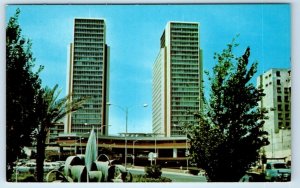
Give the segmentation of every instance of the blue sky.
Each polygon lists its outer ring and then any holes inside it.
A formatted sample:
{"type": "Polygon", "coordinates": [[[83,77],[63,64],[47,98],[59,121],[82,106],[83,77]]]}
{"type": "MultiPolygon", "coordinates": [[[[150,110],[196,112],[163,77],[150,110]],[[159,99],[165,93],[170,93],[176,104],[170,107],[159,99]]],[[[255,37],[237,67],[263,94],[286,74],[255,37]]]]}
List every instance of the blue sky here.
{"type": "MultiPolygon", "coordinates": [[[[211,70],[214,64],[213,56],[214,52],[221,52],[236,34],[240,34],[237,41],[240,45],[236,51],[236,55],[241,55],[248,45],[251,49],[251,61],[259,60],[259,67],[257,75],[272,68],[290,68],[291,46],[291,39],[290,6],[286,4],[267,4],[229,5],[219,5],[90,5],[10,5],[6,7],[6,23],[18,6],[21,10],[19,21],[24,36],[31,39],[33,43],[33,51],[37,65],[42,64],[45,68],[41,75],[43,84],[51,87],[58,83],[65,94],[66,86],[67,47],[72,40],[73,23],[74,17],[86,17],[105,18],[107,27],[107,44],[111,47],[110,60],[110,102],[124,107],[135,106],[129,110],[128,132],[152,132],[151,108],[152,66],[159,50],[160,37],[168,21],[187,21],[200,23],[200,46],[203,50],[204,60],[204,70],[211,70]],[[141,108],[144,103],[150,104],[147,108],[141,108]]],[[[118,108],[110,106],[110,135],[125,131],[125,113],[118,108]]]]}

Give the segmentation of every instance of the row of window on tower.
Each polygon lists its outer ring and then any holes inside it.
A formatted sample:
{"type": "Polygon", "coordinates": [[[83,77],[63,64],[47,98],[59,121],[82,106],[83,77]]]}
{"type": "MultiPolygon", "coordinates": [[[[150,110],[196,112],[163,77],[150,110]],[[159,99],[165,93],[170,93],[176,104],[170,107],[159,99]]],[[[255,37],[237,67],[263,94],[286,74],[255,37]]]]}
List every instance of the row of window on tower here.
{"type": "Polygon", "coordinates": [[[77,70],[88,70],[94,68],[98,68],[102,69],[103,63],[100,61],[74,61],[74,63],[77,67],[78,65],[77,70]],[[81,67],[82,66],[84,67],[81,67]]]}
{"type": "Polygon", "coordinates": [[[103,60],[103,56],[95,57],[88,57],[76,56],[78,57],[74,57],[74,61],[82,61],[97,62],[102,62],[103,60]]]}
{"type": "Polygon", "coordinates": [[[171,36],[173,37],[177,36],[188,37],[198,37],[198,32],[192,29],[185,29],[177,30],[171,29],[171,36]]]}
{"type": "Polygon", "coordinates": [[[92,90],[96,90],[94,89],[98,90],[102,88],[101,87],[96,85],[88,85],[90,84],[82,85],[75,85],[74,83],[73,89],[81,89],[92,90]]]}
{"type": "Polygon", "coordinates": [[[194,51],[189,51],[175,50],[171,50],[171,55],[174,56],[186,56],[186,55],[194,57],[198,57],[199,53],[198,55],[198,50],[194,51]]]}
{"type": "Polygon", "coordinates": [[[77,37],[75,35],[74,41],[76,44],[77,45],[83,45],[87,46],[92,45],[99,45],[103,46],[104,40],[104,39],[89,38],[85,38],[77,37]]]}
{"type": "Polygon", "coordinates": [[[179,59],[171,57],[171,68],[174,69],[183,69],[188,71],[191,70],[197,70],[199,69],[199,65],[197,61],[198,58],[188,59],[179,59]]]}
{"type": "Polygon", "coordinates": [[[189,78],[187,79],[192,79],[196,81],[198,80],[199,76],[197,73],[192,73],[186,74],[187,73],[181,74],[179,74],[181,73],[176,71],[178,70],[172,70],[172,75],[171,73],[172,80],[173,78],[175,79],[180,78],[178,79],[182,78],[183,80],[189,78]]]}
{"type": "Polygon", "coordinates": [[[84,47],[78,46],[76,43],[74,50],[76,52],[102,52],[103,50],[103,48],[101,47],[84,47]]]}
{"type": "Polygon", "coordinates": [[[171,84],[172,88],[174,88],[179,87],[177,88],[182,87],[197,88],[199,87],[199,84],[195,82],[185,83],[176,83],[172,82],[171,84]]]}
{"type": "Polygon", "coordinates": [[[175,50],[178,50],[182,52],[191,51],[197,51],[198,53],[199,48],[194,46],[175,46],[171,45],[171,52],[175,50]]]}
{"type": "Polygon", "coordinates": [[[171,46],[188,46],[186,47],[191,46],[197,46],[198,48],[198,41],[188,41],[183,40],[179,41],[172,41],[171,46]]]}
{"type": "Polygon", "coordinates": [[[199,92],[198,95],[190,96],[192,95],[187,96],[183,96],[179,95],[176,96],[172,95],[171,102],[172,100],[172,104],[174,104],[178,105],[183,104],[180,102],[192,102],[199,101],[198,96],[199,98],[199,92]]]}
{"type": "MultiPolygon", "coordinates": [[[[73,78],[73,80],[102,80],[100,75],[96,76],[97,75],[84,75],[86,76],[78,75],[74,75],[73,78]]],[[[103,83],[101,82],[100,82],[101,84],[103,83]]]]}
{"type": "Polygon", "coordinates": [[[98,34],[103,34],[104,32],[104,31],[103,27],[99,27],[87,28],[79,26],[80,27],[76,27],[75,30],[75,34],[78,33],[87,33],[96,34],[100,33],[98,34]]]}
{"type": "Polygon", "coordinates": [[[103,53],[101,52],[75,52],[74,55],[76,57],[93,57],[91,56],[98,57],[103,56],[103,53]]]}
{"type": "Polygon", "coordinates": [[[104,28],[104,24],[99,22],[98,23],[88,22],[82,22],[78,20],[75,20],[75,28],[79,28],[90,29],[102,29],[104,28]]]}
{"type": "Polygon", "coordinates": [[[197,29],[198,32],[198,24],[196,23],[187,23],[179,22],[181,23],[177,22],[171,22],[170,25],[171,23],[171,27],[172,29],[179,28],[181,29],[186,28],[192,28],[197,29]]]}
{"type": "Polygon", "coordinates": [[[100,41],[102,37],[102,41],[103,39],[103,33],[87,33],[89,34],[81,33],[75,33],[75,37],[78,39],[81,38],[85,39],[86,38],[93,38],[99,41],[100,41]]]}
{"type": "Polygon", "coordinates": [[[101,113],[101,110],[99,109],[80,109],[75,112],[77,114],[90,114],[101,113]]]}
{"type": "Polygon", "coordinates": [[[103,40],[101,43],[101,39],[99,43],[86,43],[85,40],[81,40],[77,39],[79,40],[75,41],[75,45],[76,47],[89,48],[97,48],[99,50],[103,50],[104,42],[103,44],[103,40]]]}
{"type": "Polygon", "coordinates": [[[102,71],[98,70],[85,70],[83,71],[79,70],[81,71],[76,70],[72,73],[75,75],[85,75],[83,76],[89,75],[87,76],[95,75],[99,75],[100,73],[100,79],[102,79],[102,75],[101,77],[103,71],[101,70],[102,71]]]}
{"type": "Polygon", "coordinates": [[[74,87],[73,85],[74,88],[75,85],[79,85],[77,86],[82,85],[92,85],[90,86],[94,85],[99,86],[102,82],[103,81],[93,80],[73,80],[74,87]]]}
{"type": "Polygon", "coordinates": [[[95,62],[97,63],[93,62],[75,62],[76,68],[76,70],[81,71],[97,71],[101,70],[102,72],[103,66],[99,64],[101,63],[95,62]]]}

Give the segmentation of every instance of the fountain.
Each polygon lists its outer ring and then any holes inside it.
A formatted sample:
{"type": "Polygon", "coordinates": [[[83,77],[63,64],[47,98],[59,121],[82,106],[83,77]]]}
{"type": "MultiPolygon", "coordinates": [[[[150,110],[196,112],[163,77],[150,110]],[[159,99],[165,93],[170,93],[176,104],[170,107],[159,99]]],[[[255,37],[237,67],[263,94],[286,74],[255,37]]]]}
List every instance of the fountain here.
{"type": "Polygon", "coordinates": [[[124,166],[116,164],[114,160],[110,160],[108,156],[104,154],[100,154],[98,157],[98,151],[94,129],[92,129],[86,146],[86,150],[85,155],[80,155],[70,156],[66,159],[65,164],[63,171],[57,170],[53,170],[48,173],[46,177],[46,182],[132,182],[132,174],[126,170],[124,166]],[[106,158],[106,161],[99,161],[100,156],[102,158],[106,158]]]}

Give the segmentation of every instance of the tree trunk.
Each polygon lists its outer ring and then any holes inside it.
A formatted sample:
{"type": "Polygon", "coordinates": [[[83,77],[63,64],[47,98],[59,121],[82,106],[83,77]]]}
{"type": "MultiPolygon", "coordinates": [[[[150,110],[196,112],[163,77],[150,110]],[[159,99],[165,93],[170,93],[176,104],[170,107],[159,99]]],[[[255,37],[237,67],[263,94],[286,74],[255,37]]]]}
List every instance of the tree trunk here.
{"type": "Polygon", "coordinates": [[[41,131],[38,136],[37,142],[37,146],[36,163],[36,176],[37,182],[43,182],[44,176],[44,170],[43,165],[44,167],[45,154],[45,150],[46,144],[45,146],[46,134],[43,132],[45,131],[41,131]]]}

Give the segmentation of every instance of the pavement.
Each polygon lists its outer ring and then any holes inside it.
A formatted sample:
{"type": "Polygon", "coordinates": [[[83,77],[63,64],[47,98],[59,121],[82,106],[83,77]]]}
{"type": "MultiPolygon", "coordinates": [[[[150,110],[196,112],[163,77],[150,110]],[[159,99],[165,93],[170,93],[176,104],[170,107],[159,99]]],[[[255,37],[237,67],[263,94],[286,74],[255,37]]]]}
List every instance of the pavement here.
{"type": "MultiPolygon", "coordinates": [[[[168,178],[172,180],[172,182],[190,182],[188,183],[197,182],[207,182],[207,180],[205,176],[198,175],[194,175],[189,173],[188,174],[186,170],[167,168],[162,168],[162,176],[168,178]]],[[[136,166],[132,167],[129,167],[127,168],[129,172],[130,172],[133,174],[145,174],[143,166],[136,166]]]]}
{"type": "MultiPolygon", "coordinates": [[[[190,176],[196,176],[189,173],[185,170],[178,169],[168,168],[162,168],[162,173],[174,174],[178,174],[190,176]]],[[[133,170],[144,171],[144,167],[142,166],[130,166],[132,167],[127,167],[128,170],[133,170]]]]}

